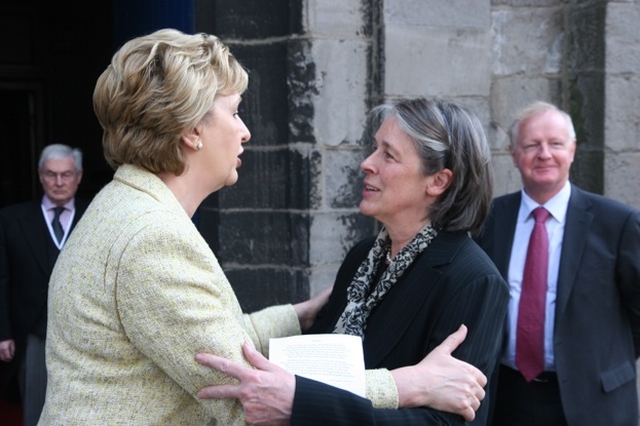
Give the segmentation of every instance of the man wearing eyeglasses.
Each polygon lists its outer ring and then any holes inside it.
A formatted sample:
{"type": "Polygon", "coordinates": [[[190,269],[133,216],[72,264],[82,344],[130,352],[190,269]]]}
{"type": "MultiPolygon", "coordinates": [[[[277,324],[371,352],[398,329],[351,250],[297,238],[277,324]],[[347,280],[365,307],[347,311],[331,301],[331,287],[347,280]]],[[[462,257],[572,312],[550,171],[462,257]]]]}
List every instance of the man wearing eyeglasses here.
{"type": "Polygon", "coordinates": [[[0,361],[11,363],[9,376],[17,375],[23,407],[24,426],[36,425],[43,407],[46,389],[45,344],[47,312],[48,281],[59,253],[73,228],[88,206],[88,201],[74,197],[82,178],[82,151],[60,144],[54,144],[44,147],[38,165],[39,178],[44,192],[42,199],[13,205],[0,209],[0,361]]]}

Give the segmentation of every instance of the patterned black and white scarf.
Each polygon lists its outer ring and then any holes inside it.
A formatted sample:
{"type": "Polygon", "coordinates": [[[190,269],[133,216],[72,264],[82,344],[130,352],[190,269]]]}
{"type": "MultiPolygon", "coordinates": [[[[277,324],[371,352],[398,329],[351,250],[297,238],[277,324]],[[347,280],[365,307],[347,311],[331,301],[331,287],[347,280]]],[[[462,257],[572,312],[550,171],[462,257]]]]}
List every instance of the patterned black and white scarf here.
{"type": "Polygon", "coordinates": [[[342,334],[358,335],[364,339],[364,332],[370,312],[384,297],[402,274],[409,267],[419,254],[425,250],[437,234],[437,230],[428,223],[397,255],[380,278],[377,285],[374,281],[377,272],[386,255],[390,249],[391,243],[386,227],[382,228],[366,258],[359,267],[352,281],[347,290],[348,303],[334,328],[333,333],[342,334]],[[368,290],[375,285],[371,292],[368,290]]]}

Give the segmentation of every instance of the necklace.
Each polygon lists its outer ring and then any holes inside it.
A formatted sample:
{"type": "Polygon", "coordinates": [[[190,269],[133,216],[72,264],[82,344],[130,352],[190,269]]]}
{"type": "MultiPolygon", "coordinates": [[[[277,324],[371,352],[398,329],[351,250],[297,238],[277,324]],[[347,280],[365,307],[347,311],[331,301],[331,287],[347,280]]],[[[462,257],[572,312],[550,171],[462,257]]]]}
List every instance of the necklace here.
{"type": "Polygon", "coordinates": [[[386,253],[386,260],[388,264],[392,263],[392,259],[390,254],[391,250],[391,248],[389,248],[389,249],[386,253]]]}

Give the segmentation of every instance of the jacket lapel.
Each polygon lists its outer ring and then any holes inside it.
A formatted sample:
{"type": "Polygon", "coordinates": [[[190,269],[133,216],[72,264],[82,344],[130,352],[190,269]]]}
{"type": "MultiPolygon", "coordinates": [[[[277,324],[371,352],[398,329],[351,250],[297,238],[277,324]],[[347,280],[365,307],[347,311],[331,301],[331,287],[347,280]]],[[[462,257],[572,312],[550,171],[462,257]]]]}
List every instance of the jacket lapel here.
{"type": "Polygon", "coordinates": [[[492,224],[492,229],[489,231],[493,233],[490,239],[495,246],[491,249],[493,252],[492,258],[501,275],[507,280],[511,251],[516,229],[518,213],[521,200],[521,191],[514,193],[496,200],[492,214],[495,214],[492,224]]]}
{"type": "Polygon", "coordinates": [[[560,318],[565,309],[579,270],[582,256],[586,243],[590,225],[593,219],[593,214],[589,212],[591,204],[580,189],[572,185],[572,190],[568,206],[562,245],[560,264],[558,275],[556,303],[556,322],[560,318]]]}
{"type": "Polygon", "coordinates": [[[386,295],[381,306],[374,308],[366,329],[372,332],[367,334],[364,343],[364,349],[367,354],[367,366],[377,366],[395,347],[406,331],[412,324],[415,317],[426,304],[442,275],[439,267],[450,263],[453,255],[459,243],[456,237],[448,233],[442,232],[436,237],[425,251],[420,255],[386,295]],[[403,315],[393,314],[395,312],[403,315]]]}
{"type": "Polygon", "coordinates": [[[35,258],[43,273],[48,274],[50,273],[47,249],[49,243],[46,238],[50,238],[49,231],[45,222],[39,202],[34,202],[25,210],[24,215],[17,218],[19,226],[25,238],[25,242],[33,253],[35,258]]]}

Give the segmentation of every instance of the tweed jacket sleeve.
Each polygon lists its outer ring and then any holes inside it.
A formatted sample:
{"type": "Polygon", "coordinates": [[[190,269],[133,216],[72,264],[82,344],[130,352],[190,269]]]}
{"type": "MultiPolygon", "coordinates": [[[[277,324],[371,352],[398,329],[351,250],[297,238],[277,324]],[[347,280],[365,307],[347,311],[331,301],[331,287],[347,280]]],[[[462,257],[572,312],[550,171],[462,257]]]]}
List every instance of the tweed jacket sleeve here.
{"type": "MultiPolygon", "coordinates": [[[[129,241],[118,262],[115,295],[123,329],[134,345],[190,394],[195,395],[203,385],[215,383],[231,383],[230,379],[224,375],[196,365],[192,359],[197,352],[211,352],[238,362],[246,362],[241,352],[241,343],[249,337],[264,354],[268,352],[268,338],[300,333],[292,306],[282,306],[264,310],[249,317],[243,315],[227,280],[214,257],[198,253],[197,246],[189,243],[182,228],[167,226],[171,218],[164,218],[148,224],[129,241]]],[[[216,406],[213,411],[219,415],[225,408],[216,406]]],[[[228,404],[228,402],[213,400],[213,405],[228,404]]]]}
{"type": "Polygon", "coordinates": [[[297,335],[301,333],[300,324],[296,313],[292,305],[283,305],[266,308],[250,314],[244,314],[244,329],[251,337],[255,347],[267,358],[269,353],[269,339],[297,335]]]}

